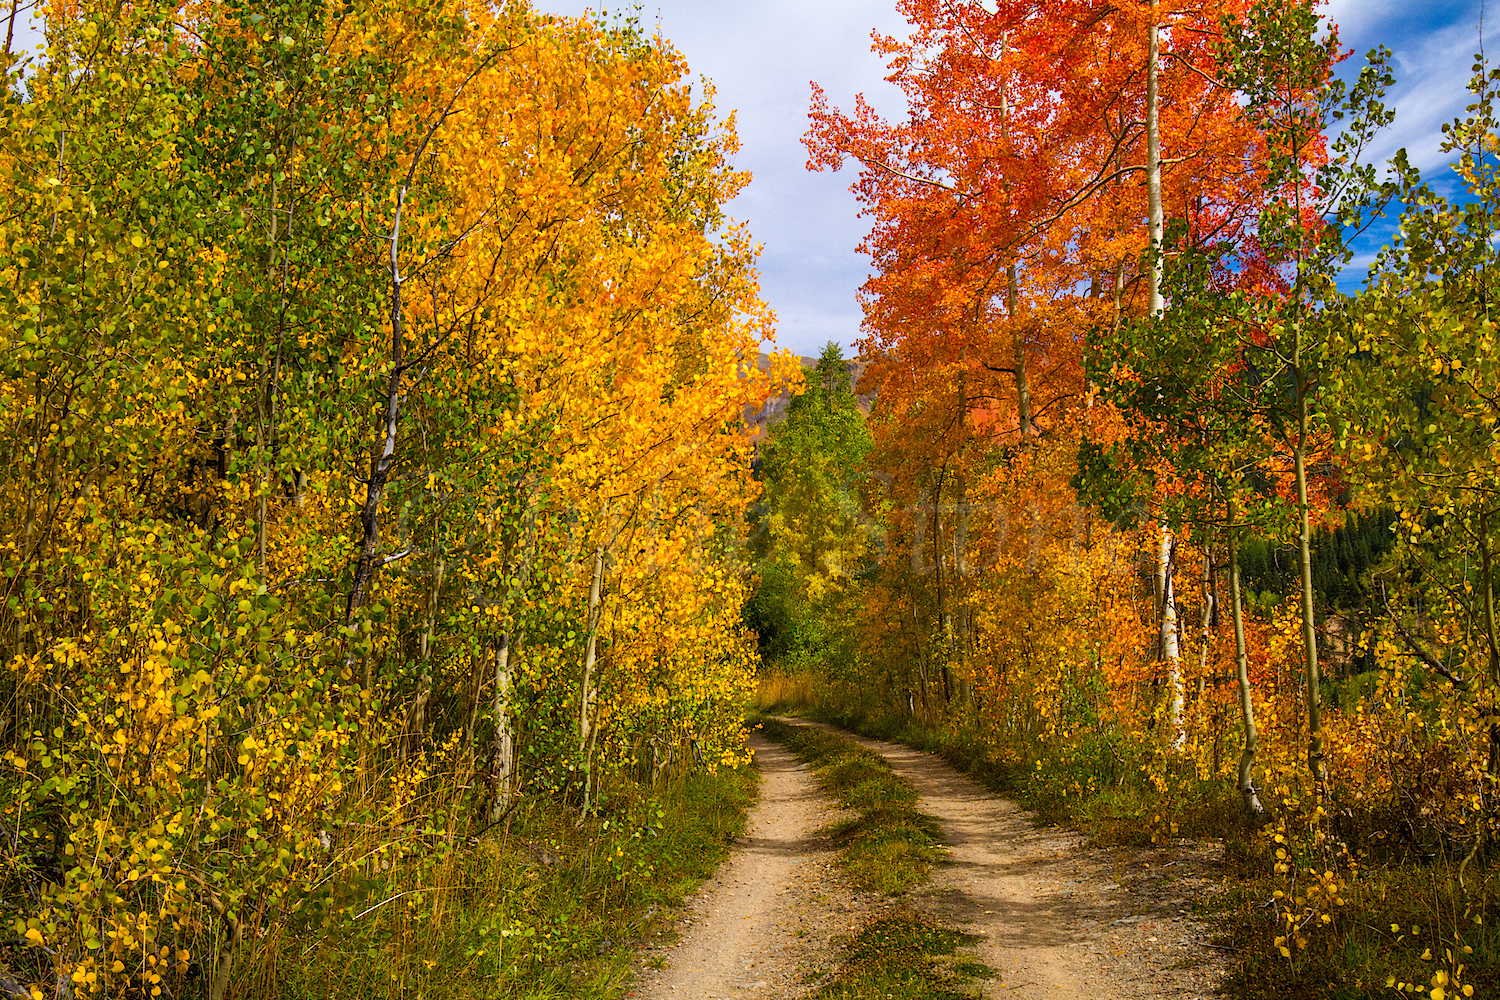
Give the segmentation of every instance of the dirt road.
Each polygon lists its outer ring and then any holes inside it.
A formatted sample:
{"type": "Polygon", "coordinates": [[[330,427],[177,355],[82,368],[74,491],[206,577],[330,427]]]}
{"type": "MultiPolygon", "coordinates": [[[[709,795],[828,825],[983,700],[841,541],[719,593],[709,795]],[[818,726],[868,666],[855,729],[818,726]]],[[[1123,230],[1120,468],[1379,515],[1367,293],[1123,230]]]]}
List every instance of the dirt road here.
{"type": "Polygon", "coordinates": [[[852,891],[836,861],[836,851],[814,833],[841,815],[820,790],[810,770],[787,751],[757,734],[750,740],[762,778],[761,795],[729,860],[690,902],[689,926],[677,946],[654,956],[641,971],[641,981],[627,996],[655,1000],[739,1000],[798,997],[837,962],[838,945],[849,937],[876,901],[852,891]]]}
{"type": "MultiPolygon", "coordinates": [[[[1211,996],[1223,963],[1204,943],[1208,929],[1189,915],[1187,898],[1212,886],[1210,850],[1188,844],[1156,849],[1087,850],[1075,832],[1035,825],[1024,811],[964,777],[938,758],[906,747],[850,736],[889,759],[896,772],[917,787],[920,809],[940,822],[952,862],[936,867],[931,883],[910,894],[905,902],[978,939],[968,957],[994,969],[996,977],[974,984],[986,997],[1109,1000],[1182,1000],[1211,996]]],[[[652,1000],[788,1000],[809,995],[838,959],[838,947],[872,913],[890,904],[853,891],[817,830],[838,816],[807,768],[782,748],[758,737],[752,742],[763,777],[762,795],[731,858],[692,903],[691,923],[679,945],[656,956],[662,967],[648,963],[632,996],[652,1000]]]]}
{"type": "Polygon", "coordinates": [[[895,771],[918,789],[919,810],[939,820],[953,863],[935,869],[932,882],[915,893],[915,902],[941,921],[979,937],[975,957],[999,974],[983,987],[987,995],[1018,998],[1077,997],[1095,1000],[1208,997],[1222,965],[1218,956],[1204,945],[1209,928],[1191,918],[1186,897],[1210,883],[1208,852],[1186,844],[1162,849],[1087,850],[1079,834],[1055,827],[1038,827],[1021,807],[986,790],[931,754],[834,730],[887,757],[895,771]]]}

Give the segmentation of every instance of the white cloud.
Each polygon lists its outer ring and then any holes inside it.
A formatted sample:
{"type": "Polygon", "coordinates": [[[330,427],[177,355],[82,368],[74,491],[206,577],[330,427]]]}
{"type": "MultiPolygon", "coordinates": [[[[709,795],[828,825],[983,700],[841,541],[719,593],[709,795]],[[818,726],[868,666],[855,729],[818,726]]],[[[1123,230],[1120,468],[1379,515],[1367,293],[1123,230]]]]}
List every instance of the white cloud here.
{"type": "Polygon", "coordinates": [[[1320,10],[1328,22],[1339,26],[1341,39],[1346,46],[1353,44],[1355,40],[1365,38],[1378,33],[1375,29],[1394,16],[1400,15],[1409,8],[1403,0],[1332,0],[1320,10]]]}
{"type": "MultiPolygon", "coordinates": [[[[1386,100],[1396,113],[1394,125],[1374,143],[1367,157],[1376,163],[1383,162],[1405,147],[1412,164],[1439,181],[1449,158],[1441,149],[1443,124],[1462,117],[1472,97],[1467,89],[1474,55],[1481,45],[1478,27],[1482,10],[1477,0],[1451,0],[1415,7],[1410,4],[1361,0],[1334,0],[1327,8],[1328,19],[1340,24],[1342,43],[1355,52],[1340,68],[1340,75],[1351,81],[1365,64],[1364,53],[1381,43],[1392,49],[1396,81],[1386,100]]],[[[1485,46],[1492,49],[1500,38],[1500,26],[1493,21],[1485,25],[1485,46]]]]}
{"type": "Polygon", "coordinates": [[[1351,281],[1357,284],[1362,284],[1367,276],[1370,268],[1377,258],[1379,253],[1373,251],[1356,254],[1345,268],[1344,273],[1346,281],[1351,281]]]}

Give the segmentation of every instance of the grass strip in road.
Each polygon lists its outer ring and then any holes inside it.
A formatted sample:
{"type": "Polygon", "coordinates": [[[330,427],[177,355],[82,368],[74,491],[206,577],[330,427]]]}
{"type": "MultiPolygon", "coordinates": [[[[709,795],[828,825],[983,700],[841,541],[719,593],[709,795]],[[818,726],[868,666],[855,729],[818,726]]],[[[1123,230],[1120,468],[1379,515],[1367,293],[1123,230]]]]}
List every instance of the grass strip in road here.
{"type": "MultiPolygon", "coordinates": [[[[885,758],[840,735],[821,729],[764,719],[763,732],[809,765],[824,788],[859,816],[836,824],[829,830],[846,869],[859,887],[891,896],[927,881],[932,866],[941,856],[936,822],[916,811],[918,795],[910,783],[896,775],[885,758]]],[[[906,907],[867,923],[848,946],[847,955],[831,980],[817,994],[818,1000],[862,1000],[882,997],[897,1000],[974,1000],[965,987],[968,981],[994,974],[986,967],[973,961],[953,962],[956,949],[977,939],[937,925],[906,907]]]]}
{"type": "Polygon", "coordinates": [[[841,851],[841,860],[859,887],[888,895],[899,894],[927,880],[931,865],[941,856],[936,823],[916,811],[917,793],[913,787],[894,773],[884,757],[834,733],[812,727],[788,725],[770,718],[762,723],[767,737],[786,746],[794,755],[810,765],[821,784],[847,808],[858,811],[858,816],[835,824],[829,832],[841,851]]]}
{"type": "Polygon", "coordinates": [[[834,979],[817,994],[818,1000],[864,1000],[881,997],[897,1000],[974,1000],[966,985],[972,977],[993,978],[994,972],[979,963],[938,961],[938,957],[953,956],[960,946],[975,942],[973,937],[942,928],[909,911],[902,911],[866,925],[850,946],[848,955],[834,979]]]}

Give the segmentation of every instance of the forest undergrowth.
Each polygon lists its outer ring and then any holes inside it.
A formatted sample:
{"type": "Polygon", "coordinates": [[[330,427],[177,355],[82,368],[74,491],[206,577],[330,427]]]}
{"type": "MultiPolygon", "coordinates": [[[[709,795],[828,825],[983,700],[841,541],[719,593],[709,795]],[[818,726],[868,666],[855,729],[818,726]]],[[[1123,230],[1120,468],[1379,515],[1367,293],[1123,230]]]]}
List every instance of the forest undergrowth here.
{"type": "Polygon", "coordinates": [[[675,908],[725,859],[755,796],[755,771],[744,768],[685,776],[654,789],[624,779],[605,786],[589,821],[543,798],[523,802],[502,824],[479,837],[433,847],[349,886],[350,899],[359,899],[359,918],[333,935],[311,937],[299,931],[266,941],[248,963],[254,970],[243,989],[252,996],[380,998],[418,996],[440,1000],[478,1000],[499,995],[525,1000],[603,1000],[620,996],[632,976],[640,945],[668,933],[675,908]]]}

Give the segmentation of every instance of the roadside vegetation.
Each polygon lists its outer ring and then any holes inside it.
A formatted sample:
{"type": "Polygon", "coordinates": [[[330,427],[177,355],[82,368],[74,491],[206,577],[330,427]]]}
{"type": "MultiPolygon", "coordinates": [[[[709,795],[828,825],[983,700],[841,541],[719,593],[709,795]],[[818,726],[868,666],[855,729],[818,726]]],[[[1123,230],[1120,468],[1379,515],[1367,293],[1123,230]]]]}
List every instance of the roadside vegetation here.
{"type": "Polygon", "coordinates": [[[733,538],[756,489],[742,415],[799,375],[781,354],[747,367],[769,344],[770,316],[757,291],[752,237],[722,211],[748,179],[729,164],[736,142],[669,43],[629,18],[550,18],[517,3],[338,0],[322,3],[79,2],[9,5],[10,29],[34,14],[45,48],[20,52],[24,31],[7,31],[0,119],[0,969],[2,997],[604,997],[616,990],[630,938],[721,856],[750,795],[742,711],[757,670],[757,649],[739,614],[749,588],[733,538]]]}
{"type": "Polygon", "coordinates": [[[688,775],[653,790],[629,783],[610,783],[589,822],[581,825],[577,814],[543,798],[527,800],[501,826],[478,841],[430,842],[430,853],[396,864],[349,887],[347,894],[361,909],[335,933],[308,941],[296,935],[246,975],[245,992],[249,996],[382,998],[418,995],[436,1000],[481,1000],[499,995],[524,1000],[604,1000],[622,995],[641,944],[666,932],[672,909],[726,858],[756,791],[752,768],[688,775]]]}

